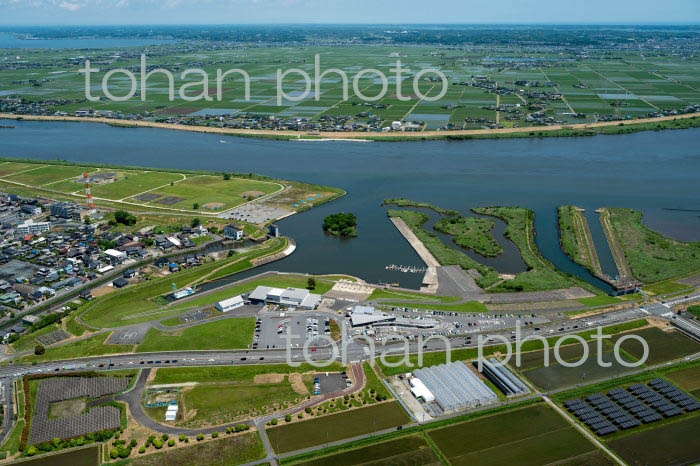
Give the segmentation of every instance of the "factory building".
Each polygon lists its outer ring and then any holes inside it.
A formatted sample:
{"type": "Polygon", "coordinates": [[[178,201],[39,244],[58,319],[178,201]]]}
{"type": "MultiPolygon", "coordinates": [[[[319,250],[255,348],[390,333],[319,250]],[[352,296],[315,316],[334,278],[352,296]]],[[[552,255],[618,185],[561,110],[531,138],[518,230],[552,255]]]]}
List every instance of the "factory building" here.
{"type": "Polygon", "coordinates": [[[310,293],[307,289],[291,288],[283,289],[263,286],[259,286],[249,294],[248,298],[251,303],[256,304],[273,304],[297,307],[303,309],[312,310],[321,302],[321,295],[310,293]]]}

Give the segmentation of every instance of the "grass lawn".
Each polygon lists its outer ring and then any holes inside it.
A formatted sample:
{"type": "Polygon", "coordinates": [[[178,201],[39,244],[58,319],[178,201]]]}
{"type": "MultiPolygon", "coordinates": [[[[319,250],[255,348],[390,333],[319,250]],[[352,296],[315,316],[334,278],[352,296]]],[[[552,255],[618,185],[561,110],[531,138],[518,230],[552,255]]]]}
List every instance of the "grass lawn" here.
{"type": "MultiPolygon", "coordinates": [[[[94,168],[88,169],[83,167],[52,165],[35,169],[14,175],[6,177],[5,180],[26,184],[35,187],[45,185],[70,178],[79,178],[85,171],[90,172],[95,172],[94,168]]],[[[46,188],[53,189],[51,185],[46,186],[46,188]]],[[[76,189],[78,191],[79,185],[76,189]]],[[[40,167],[40,165],[35,166],[40,167]]]]}
{"type": "Polygon", "coordinates": [[[6,177],[10,175],[24,171],[38,168],[46,164],[41,163],[21,162],[16,162],[8,161],[6,162],[0,162],[0,177],[6,177]]]}
{"type": "MultiPolygon", "coordinates": [[[[255,198],[276,192],[284,188],[280,184],[271,182],[237,178],[226,180],[221,176],[200,175],[191,177],[186,180],[176,183],[172,186],[165,186],[149,193],[164,197],[171,196],[185,199],[166,207],[193,210],[193,204],[197,203],[201,212],[214,212],[218,210],[225,210],[248,201],[247,195],[255,198]],[[210,203],[222,204],[216,206],[206,204],[210,203]]],[[[152,201],[150,205],[159,206],[158,201],[152,201]]],[[[133,203],[140,201],[132,199],[133,203]]]]}
{"type": "Polygon", "coordinates": [[[430,431],[429,436],[453,465],[475,465],[484,466],[514,464],[521,466],[536,466],[558,462],[564,462],[579,456],[596,453],[596,447],[586,439],[557,413],[547,405],[541,404],[507,412],[430,431]]]}
{"type": "Polygon", "coordinates": [[[487,257],[495,257],[503,253],[503,247],[496,241],[491,232],[495,224],[493,219],[478,217],[463,217],[461,216],[442,219],[435,224],[434,229],[450,235],[455,243],[462,247],[471,249],[481,255],[487,257]]]}
{"type": "Polygon", "coordinates": [[[653,283],[684,275],[700,269],[700,242],[687,243],[676,240],[649,229],[643,224],[642,212],[633,209],[609,208],[611,223],[620,242],[635,277],[645,283],[653,283]]]}
{"type": "Polygon", "coordinates": [[[700,305],[695,305],[693,306],[689,306],[687,309],[687,311],[697,318],[700,318],[700,305]]]}
{"type": "MultiPolygon", "coordinates": [[[[187,368],[171,368],[159,370],[153,383],[158,384],[166,383],[171,384],[197,382],[196,386],[183,388],[182,393],[183,418],[177,421],[178,425],[191,427],[232,422],[236,420],[273,412],[303,401],[309,393],[308,389],[312,382],[315,369],[308,365],[303,365],[298,368],[294,368],[287,365],[261,365],[187,368]],[[295,390],[289,378],[290,374],[304,374],[301,381],[306,388],[300,391],[295,390]],[[256,384],[256,375],[262,378],[256,384]]],[[[341,370],[339,364],[327,370],[341,370]]],[[[163,411],[156,411],[161,417],[163,411]]]]}
{"type": "Polygon", "coordinates": [[[671,281],[665,281],[646,286],[643,288],[645,292],[650,293],[654,295],[663,295],[677,292],[687,290],[692,287],[688,285],[671,281]]]}
{"type": "Polygon", "coordinates": [[[387,402],[368,407],[350,410],[339,413],[267,429],[267,433],[273,448],[279,453],[284,453],[336,441],[406,424],[410,419],[398,402],[387,402]]]}
{"type": "Polygon", "coordinates": [[[36,338],[51,332],[60,328],[59,324],[56,323],[40,329],[28,334],[21,336],[17,341],[12,344],[13,351],[19,352],[33,350],[35,346],[39,343],[36,338]]]}
{"type": "Polygon", "coordinates": [[[365,390],[372,391],[377,395],[382,395],[388,398],[393,398],[393,395],[391,393],[382,382],[377,375],[373,367],[368,362],[364,362],[363,366],[366,379],[366,385],[365,390]]]}
{"type": "Polygon", "coordinates": [[[66,344],[47,348],[43,355],[31,355],[25,356],[20,359],[21,362],[40,362],[54,360],[69,359],[92,356],[110,354],[129,353],[133,351],[133,345],[108,345],[104,343],[110,335],[109,331],[108,333],[96,335],[92,337],[66,344]]]}
{"type": "Polygon", "coordinates": [[[607,295],[599,295],[591,297],[575,299],[575,301],[588,306],[599,306],[617,304],[624,301],[621,299],[607,295]]]}
{"type": "Polygon", "coordinates": [[[261,459],[267,456],[258,432],[249,432],[243,434],[200,443],[196,443],[186,447],[173,449],[129,459],[115,463],[121,466],[178,466],[205,465],[224,465],[231,466],[261,459]]]}
{"type": "Polygon", "coordinates": [[[233,318],[202,324],[184,329],[167,332],[152,328],[148,332],[144,340],[137,348],[137,352],[150,352],[184,350],[233,349],[246,348],[252,343],[255,324],[255,318],[233,318]]]}
{"type": "Polygon", "coordinates": [[[91,190],[94,196],[109,199],[116,200],[125,199],[143,192],[167,185],[172,182],[183,180],[184,176],[176,173],[149,171],[147,172],[139,172],[131,174],[123,178],[113,182],[94,186],[91,190]]]}

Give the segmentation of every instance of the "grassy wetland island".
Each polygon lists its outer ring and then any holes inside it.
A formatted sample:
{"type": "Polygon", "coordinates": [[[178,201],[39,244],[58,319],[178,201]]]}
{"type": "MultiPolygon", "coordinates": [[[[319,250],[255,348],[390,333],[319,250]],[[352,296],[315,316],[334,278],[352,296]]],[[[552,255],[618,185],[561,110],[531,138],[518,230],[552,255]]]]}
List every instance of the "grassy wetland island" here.
{"type": "MultiPolygon", "coordinates": [[[[697,138],[700,127],[700,30],[689,10],[684,26],[665,19],[671,5],[635,5],[664,25],[614,26],[616,4],[605,15],[606,25],[431,24],[435,12],[422,9],[422,25],[350,24],[360,11],[391,22],[422,7],[412,0],[387,16],[384,3],[345,6],[291,2],[208,2],[208,9],[190,2],[109,2],[37,0],[62,26],[22,27],[47,16],[20,17],[24,2],[0,3],[0,299],[0,464],[95,466],[285,465],[670,466],[698,464],[700,453],[700,239],[698,235],[697,138]],[[178,25],[70,26],[91,14],[117,23],[138,10],[178,25]],[[265,7],[284,25],[266,25],[249,12],[265,7]],[[343,24],[299,24],[324,11],[343,24]],[[504,364],[504,371],[478,368],[479,356],[504,364]],[[210,25],[235,16],[248,25],[210,25]],[[515,348],[518,327],[529,339],[515,348]],[[87,75],[78,71],[89,61],[96,70],[87,75]],[[217,70],[233,70],[216,83],[217,70]],[[141,89],[141,60],[148,74],[141,89]]],[[[439,6],[459,21],[495,7],[447,0],[439,6]]],[[[503,3],[497,13],[507,24],[509,12],[558,11],[544,3],[533,9],[503,3]]]]}

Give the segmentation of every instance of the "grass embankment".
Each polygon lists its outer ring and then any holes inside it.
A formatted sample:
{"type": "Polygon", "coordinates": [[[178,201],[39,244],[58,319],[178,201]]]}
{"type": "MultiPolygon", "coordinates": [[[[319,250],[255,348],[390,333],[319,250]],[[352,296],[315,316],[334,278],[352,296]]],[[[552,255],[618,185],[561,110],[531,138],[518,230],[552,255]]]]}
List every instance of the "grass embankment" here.
{"type": "MultiPolygon", "coordinates": [[[[383,364],[381,360],[376,360],[384,376],[391,376],[409,372],[418,367],[426,367],[443,364],[447,361],[447,352],[431,352],[423,354],[422,364],[418,365],[420,355],[410,354],[407,360],[402,356],[386,356],[386,361],[390,363],[404,362],[403,364],[393,367],[383,364]]],[[[613,335],[622,332],[646,326],[648,322],[643,319],[635,321],[614,325],[602,328],[602,334],[607,335],[613,335]]],[[[450,355],[451,361],[470,361],[478,358],[478,348],[463,348],[452,351],[450,355]]],[[[542,350],[545,344],[539,340],[531,340],[523,343],[520,351],[525,352],[542,350]]],[[[508,348],[504,345],[493,345],[482,348],[484,357],[499,353],[506,353],[508,348]]],[[[597,330],[591,329],[576,334],[587,340],[591,340],[597,330]]],[[[551,349],[559,337],[551,337],[547,340],[551,349]]]]}
{"type": "Polygon", "coordinates": [[[167,294],[171,292],[173,282],[178,289],[206,279],[213,279],[233,273],[252,266],[250,259],[279,252],[286,247],[286,240],[282,239],[270,240],[261,248],[218,261],[213,261],[191,269],[146,282],[93,300],[87,307],[82,315],[82,319],[86,324],[99,328],[123,326],[151,320],[167,315],[169,308],[165,308],[165,313],[154,314],[164,307],[155,302],[154,298],[167,294]]]}
{"type": "Polygon", "coordinates": [[[393,209],[388,211],[388,216],[400,218],[407,224],[418,238],[441,265],[458,265],[465,270],[474,269],[478,271],[482,276],[476,280],[477,284],[483,288],[491,285],[499,280],[497,271],[489,267],[479,263],[460,251],[445,245],[436,234],[426,230],[422,227],[429,219],[428,215],[421,212],[393,209]]]}
{"type": "Polygon", "coordinates": [[[393,302],[381,303],[381,305],[396,307],[405,307],[418,309],[437,310],[459,312],[481,313],[490,312],[485,304],[477,301],[466,301],[466,302],[450,305],[449,304],[411,303],[393,302]]]}
{"type": "Polygon", "coordinates": [[[455,243],[462,247],[471,249],[481,255],[487,257],[495,257],[503,253],[503,247],[496,241],[491,232],[495,224],[494,220],[488,218],[474,217],[460,217],[443,218],[435,224],[434,229],[450,235],[455,243]]]}
{"type": "Polygon", "coordinates": [[[367,300],[382,299],[420,300],[423,300],[428,301],[428,300],[445,303],[458,301],[463,298],[452,296],[438,296],[411,292],[407,291],[388,288],[382,289],[376,288],[367,300]]]}
{"type": "Polygon", "coordinates": [[[524,261],[528,267],[528,271],[518,274],[514,279],[506,281],[490,289],[489,291],[500,292],[523,291],[537,291],[571,287],[577,285],[591,289],[589,285],[564,275],[555,269],[553,265],[542,256],[535,242],[534,217],[534,212],[528,209],[517,207],[488,207],[472,209],[476,213],[493,216],[503,220],[508,224],[504,235],[516,244],[524,261]]]}
{"type": "Polygon", "coordinates": [[[635,278],[645,283],[655,283],[688,274],[700,270],[700,242],[684,242],[673,239],[651,230],[644,225],[642,213],[636,210],[623,208],[607,208],[612,226],[616,235],[620,242],[635,278]]]}
{"type": "Polygon", "coordinates": [[[45,353],[41,355],[28,355],[21,358],[19,362],[38,362],[69,359],[110,354],[130,353],[134,350],[134,345],[122,345],[104,344],[111,333],[103,333],[97,335],[70,343],[46,348],[45,353]]]}
{"type": "MultiPolygon", "coordinates": [[[[24,419],[25,409],[25,398],[22,379],[19,379],[15,382],[9,382],[11,383],[15,383],[16,390],[12,390],[16,395],[17,405],[16,403],[17,421],[14,428],[6,438],[4,443],[0,449],[0,455],[14,455],[18,452],[22,433],[25,423],[24,419]]],[[[6,412],[4,416],[12,416],[12,413],[6,412]]],[[[10,422],[8,419],[8,426],[10,422]]]]}
{"type": "MultiPolygon", "coordinates": [[[[317,370],[312,366],[304,364],[297,368],[284,364],[266,365],[234,366],[159,369],[152,384],[175,384],[197,382],[197,386],[184,388],[181,393],[184,411],[176,424],[191,427],[206,425],[215,425],[281,410],[303,401],[310,394],[309,388],[313,383],[313,374],[317,370]],[[295,386],[289,378],[296,378],[295,386]]],[[[344,369],[337,363],[322,370],[337,373],[344,369]]],[[[163,409],[155,408],[151,414],[162,420],[163,409]]]]}
{"type": "Polygon", "coordinates": [[[148,332],[144,340],[137,348],[137,352],[146,352],[195,350],[232,349],[248,348],[252,344],[255,318],[232,318],[198,325],[184,329],[169,332],[151,328],[148,332]]]}
{"type": "Polygon", "coordinates": [[[558,207],[558,221],[560,237],[560,245],[565,254],[575,262],[584,267],[595,274],[601,274],[602,270],[594,243],[593,243],[587,220],[583,215],[582,210],[575,206],[568,205],[558,207]]]}
{"type": "Polygon", "coordinates": [[[444,215],[455,216],[459,215],[459,211],[453,210],[445,209],[430,203],[426,202],[422,202],[414,201],[404,198],[393,198],[389,199],[385,199],[382,203],[382,205],[395,205],[399,207],[417,207],[430,209],[436,212],[444,215]]]}

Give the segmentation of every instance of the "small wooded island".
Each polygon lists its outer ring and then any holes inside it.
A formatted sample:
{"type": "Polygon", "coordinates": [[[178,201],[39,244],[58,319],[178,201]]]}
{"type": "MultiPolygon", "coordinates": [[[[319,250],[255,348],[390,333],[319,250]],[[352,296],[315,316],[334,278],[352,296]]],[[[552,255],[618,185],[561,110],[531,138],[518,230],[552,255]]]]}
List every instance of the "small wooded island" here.
{"type": "Polygon", "coordinates": [[[344,213],[342,212],[329,215],[324,218],[323,225],[323,230],[335,236],[342,237],[357,237],[357,219],[355,215],[351,213],[344,213]]]}

